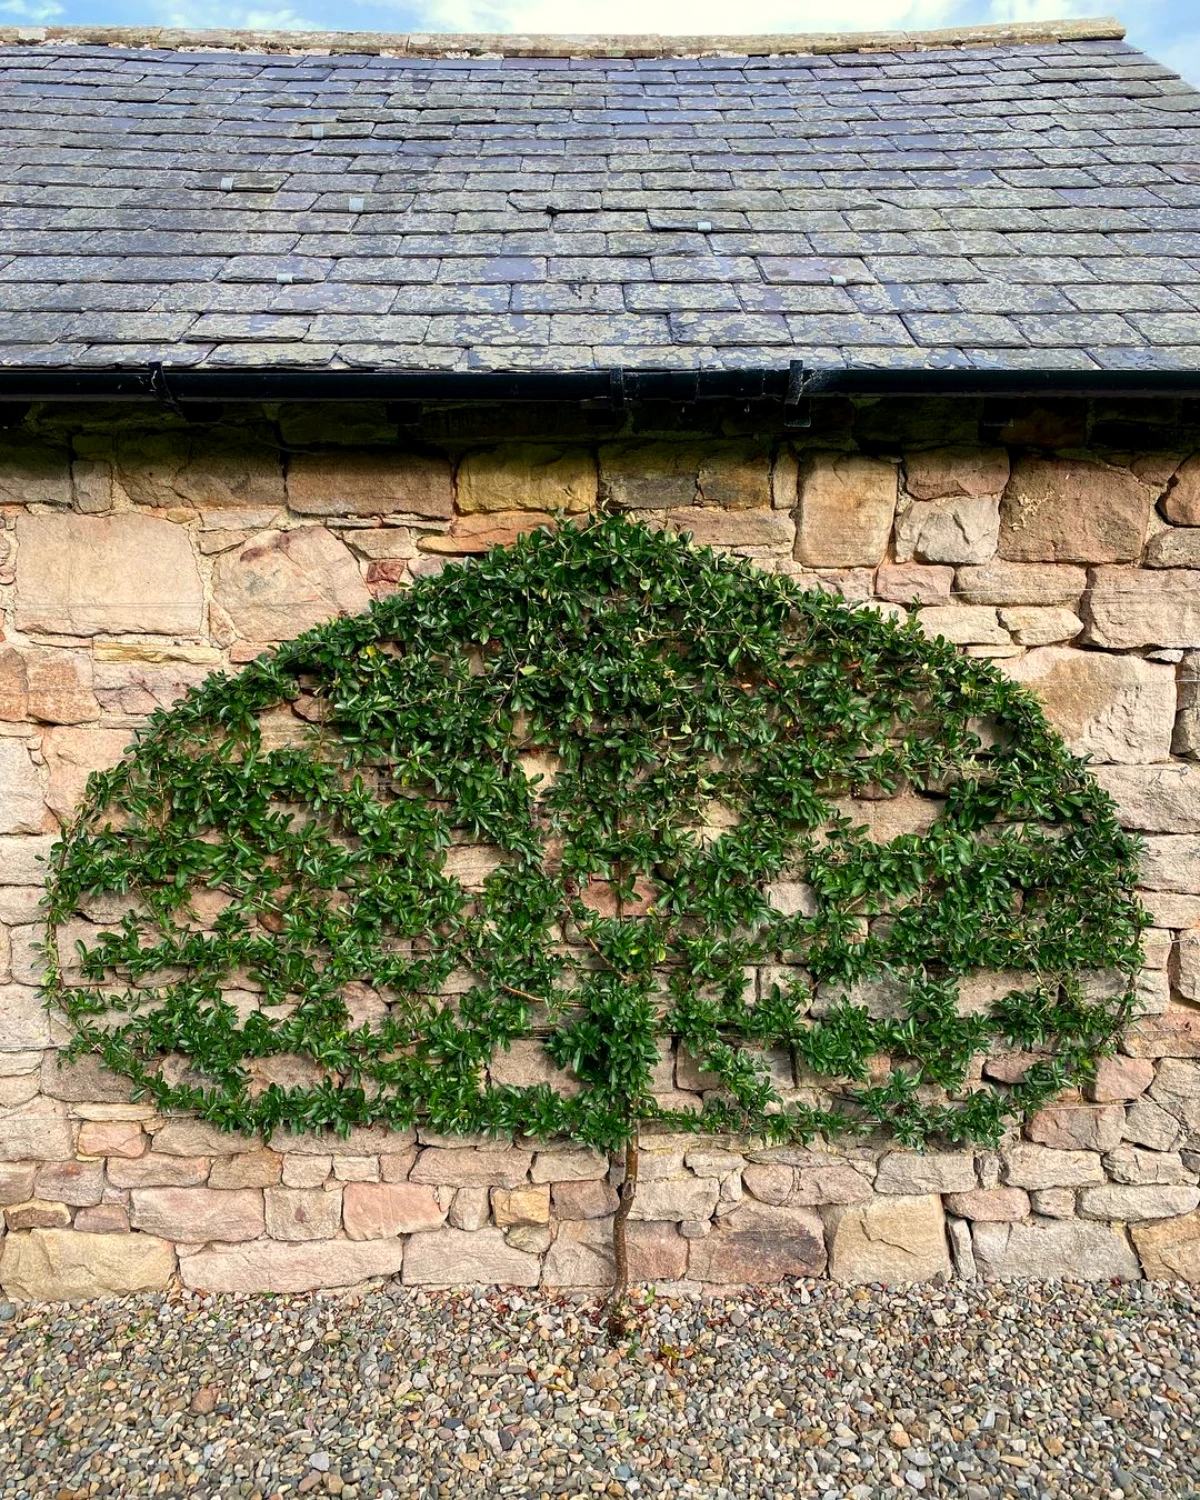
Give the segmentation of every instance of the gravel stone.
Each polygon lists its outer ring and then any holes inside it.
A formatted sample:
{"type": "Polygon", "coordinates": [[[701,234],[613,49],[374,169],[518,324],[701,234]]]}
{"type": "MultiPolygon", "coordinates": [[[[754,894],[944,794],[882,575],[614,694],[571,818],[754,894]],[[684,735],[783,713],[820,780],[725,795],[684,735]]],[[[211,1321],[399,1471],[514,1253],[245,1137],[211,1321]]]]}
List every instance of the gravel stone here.
{"type": "Polygon", "coordinates": [[[221,1500],[277,1500],[309,1492],[387,1500],[551,1500],[567,1495],[648,1496],[701,1500],[893,1500],[897,1492],[969,1500],[1059,1500],[1200,1494],[1200,1294],[1183,1284],[980,1283],[883,1288],[798,1279],[777,1287],[709,1298],[677,1284],[635,1297],[625,1338],[610,1348],[597,1301],[532,1292],[437,1291],[391,1283],[363,1291],[271,1297],[174,1291],[81,1304],[0,1304],[0,1500],[145,1495],[221,1500]]]}

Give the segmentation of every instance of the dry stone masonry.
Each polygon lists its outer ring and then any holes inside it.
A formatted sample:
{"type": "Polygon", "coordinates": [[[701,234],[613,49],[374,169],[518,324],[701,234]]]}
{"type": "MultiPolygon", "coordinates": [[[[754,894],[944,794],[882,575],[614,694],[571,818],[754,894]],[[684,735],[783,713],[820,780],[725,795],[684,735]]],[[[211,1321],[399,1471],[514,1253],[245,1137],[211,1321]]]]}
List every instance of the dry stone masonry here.
{"type": "MultiPolygon", "coordinates": [[[[579,1290],[609,1283],[617,1175],[602,1155],[557,1141],[492,1141],[359,1128],[347,1138],[277,1135],[268,1145],[131,1102],[128,1086],[87,1058],[59,1067],[66,1029],[39,1001],[39,903],[44,861],[90,770],[114,765],[145,718],[217,668],[233,669],[301,631],[538,526],[567,525],[599,507],[623,510],[893,615],[904,615],[1027,683],[1144,840],[1143,901],[1150,915],[1137,1018],[1084,1097],[1062,1098],[994,1152],[946,1149],[917,1155],[886,1140],[766,1150],[752,1141],[646,1133],[629,1241],[634,1280],[720,1285],[824,1274],[849,1282],[980,1276],[1171,1277],[1200,1281],[1200,410],[1180,403],[814,401],[811,427],[781,431],[741,411],[619,415],[568,408],[231,407],[190,421],[168,411],[36,407],[0,438],[0,1175],[0,1285],[9,1298],[75,1298],[182,1283],[200,1289],[301,1291],[396,1275],[406,1285],[493,1283],[579,1290]]],[[[663,1052],[655,1085],[678,1108],[698,1107],[712,1080],[679,1048],[663,1052]]],[[[548,1077],[541,1048],[520,1042],[495,1067],[496,1080],[525,1085],[548,1077]]],[[[1019,1080],[1031,1057],[998,1053],[980,1061],[982,1078],[1002,1084],[1019,1080]]],[[[900,804],[879,803],[877,838],[908,828],[900,804]]],[[[785,1088],[806,1087],[784,1055],[769,1060],[785,1088]]],[[[76,934],[87,938],[106,918],[97,910],[76,934]]],[[[776,893],[802,909],[803,889],[776,893]]]]}

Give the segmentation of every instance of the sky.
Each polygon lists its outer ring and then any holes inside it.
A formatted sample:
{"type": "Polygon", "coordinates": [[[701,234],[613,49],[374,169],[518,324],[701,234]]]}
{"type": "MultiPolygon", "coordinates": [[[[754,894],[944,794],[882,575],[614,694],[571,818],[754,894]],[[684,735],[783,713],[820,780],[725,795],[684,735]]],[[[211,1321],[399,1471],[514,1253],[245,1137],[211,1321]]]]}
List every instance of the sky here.
{"type": "MultiPolygon", "coordinates": [[[[578,33],[660,32],[669,33],[792,32],[838,30],[911,29],[1105,14],[1103,0],[843,0],[834,8],[825,0],[742,0],[734,7],[726,0],[277,0],[112,0],[0,0],[0,24],[130,24],[215,28],[578,33]]],[[[1200,13],[1195,0],[1141,0],[1123,15],[1131,42],[1200,85],[1200,13]]]]}

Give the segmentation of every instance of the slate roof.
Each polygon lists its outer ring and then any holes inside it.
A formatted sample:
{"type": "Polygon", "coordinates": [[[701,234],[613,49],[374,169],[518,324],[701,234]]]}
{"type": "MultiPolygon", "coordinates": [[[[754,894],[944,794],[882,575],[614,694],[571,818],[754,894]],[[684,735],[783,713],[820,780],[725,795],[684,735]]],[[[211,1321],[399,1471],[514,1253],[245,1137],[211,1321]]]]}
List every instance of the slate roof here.
{"type": "Polygon", "coordinates": [[[673,49],[668,41],[303,37],[183,39],[168,33],[0,33],[0,367],[143,368],[513,370],[809,368],[1182,371],[1200,368],[1200,95],[1119,38],[1121,28],[1102,22],[913,37],[690,41],[673,49]]]}

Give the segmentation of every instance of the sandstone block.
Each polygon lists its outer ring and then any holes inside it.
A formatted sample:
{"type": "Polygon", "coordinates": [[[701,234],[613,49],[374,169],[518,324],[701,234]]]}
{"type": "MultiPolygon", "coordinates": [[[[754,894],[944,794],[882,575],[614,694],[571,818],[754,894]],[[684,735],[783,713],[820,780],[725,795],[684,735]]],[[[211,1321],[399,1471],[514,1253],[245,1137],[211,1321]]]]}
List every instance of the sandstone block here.
{"type": "Polygon", "coordinates": [[[1081,1186],[1105,1181],[1100,1156],[1092,1152],[1062,1149],[1041,1145],[1020,1143],[1002,1152],[1002,1165],[1005,1182],[1010,1186],[1032,1189],[1081,1186]]]}
{"type": "Polygon", "coordinates": [[[797,1169],[794,1189],[790,1201],[794,1205],[811,1206],[858,1203],[870,1197],[873,1191],[871,1179],[853,1165],[833,1163],[829,1165],[797,1169]]]}
{"type": "MultiPolygon", "coordinates": [[[[156,1153],[181,1156],[232,1155],[258,1149],[260,1143],[257,1138],[234,1131],[226,1131],[206,1121],[184,1117],[168,1120],[154,1134],[153,1149],[156,1153]]],[[[276,1142],[277,1149],[282,1142],[276,1142]]]]}
{"type": "Polygon", "coordinates": [[[582,513],[595,507],[598,483],[596,464],[589,450],[529,444],[512,444],[469,453],[460,461],[456,477],[458,510],[466,513],[520,511],[559,511],[582,513]]]}
{"type": "Polygon", "coordinates": [[[640,1181],[630,1213],[630,1219],[640,1221],[678,1221],[710,1218],[716,1208],[719,1194],[719,1185],[715,1180],[695,1178],[689,1175],[658,1180],[640,1181]]]}
{"type": "Polygon", "coordinates": [[[897,472],[894,464],[873,458],[851,454],[817,453],[805,461],[801,469],[795,559],[810,567],[874,567],[882,560],[891,532],[897,497],[897,472]]]}
{"type": "Polygon", "coordinates": [[[131,633],[197,635],[203,626],[203,589],[187,533],[173,522],[131,513],[108,516],[24,514],[17,519],[18,543],[16,617],[19,630],[48,634],[92,635],[131,633]]]}
{"type": "Polygon", "coordinates": [[[192,432],[122,435],[116,445],[116,474],[119,484],[136,504],[168,509],[186,505],[217,508],[257,506],[280,507],[285,503],[283,475],[278,453],[268,442],[256,441],[252,437],[192,432]]]}
{"type": "Polygon", "coordinates": [[[796,534],[795,523],[787,513],[769,510],[734,511],[709,507],[693,506],[686,509],[671,510],[668,515],[669,524],[677,531],[689,533],[697,546],[741,548],[791,549],[796,534]]]}
{"type": "Polygon", "coordinates": [[[681,1280],[686,1273],[688,1262],[688,1243],[674,1223],[637,1223],[629,1222],[627,1226],[627,1244],[630,1279],[639,1283],[681,1280]]]}
{"type": "Polygon", "coordinates": [[[553,1233],[549,1225],[518,1225],[507,1228],[504,1232],[505,1243],[516,1249],[540,1256],[550,1247],[553,1239],[553,1233]]]}
{"type": "Polygon", "coordinates": [[[1030,1224],[998,1223],[976,1225],[973,1234],[973,1246],[978,1267],[982,1274],[1003,1278],[1068,1278],[1082,1280],[1136,1279],[1140,1274],[1137,1260],[1122,1232],[1098,1224],[1067,1220],[1035,1220],[1030,1224]]]}
{"type": "Polygon", "coordinates": [[[825,1270],[826,1257],[822,1219],[804,1209],[773,1206],[749,1200],[719,1220],[712,1234],[695,1242],[689,1251],[689,1277],[708,1283],[772,1284],[787,1276],[817,1276],[825,1270]]]}
{"type": "Polygon", "coordinates": [[[8,1230],[46,1229],[65,1228],[71,1224],[71,1210],[63,1203],[35,1199],[24,1203],[11,1206],[4,1211],[4,1217],[8,1230]]]}
{"type": "Polygon", "coordinates": [[[222,1189],[257,1188],[271,1187],[280,1184],[283,1159],[277,1152],[265,1149],[216,1158],[208,1179],[210,1187],[222,1189]]]}
{"type": "Polygon", "coordinates": [[[1154,1077],[1154,1064],[1147,1060],[1117,1055],[1100,1059],[1097,1064],[1095,1078],[1088,1088],[1088,1096],[1096,1102],[1122,1102],[1136,1100],[1150,1085],[1154,1077]]]}
{"type": "Polygon", "coordinates": [[[131,1233],[127,1208],[122,1204],[104,1203],[82,1208],[76,1213],[73,1228],[79,1233],[112,1234],[126,1234],[131,1233]]]}
{"type": "Polygon", "coordinates": [[[332,1167],[332,1156],[311,1156],[299,1154],[289,1154],[282,1157],[281,1183],[285,1186],[297,1188],[314,1188],[322,1186],[330,1175],[332,1167]]]}
{"type": "Polygon", "coordinates": [[[693,445],[640,441],[601,446],[600,452],[600,495],[617,509],[664,509],[691,505],[695,501],[703,450],[693,445]]]}
{"type": "Polygon", "coordinates": [[[180,1276],[185,1286],[203,1291],[299,1293],[326,1288],[353,1286],[372,1279],[395,1275],[402,1269],[405,1242],[396,1239],[355,1242],[339,1239],[301,1244],[262,1240],[229,1246],[217,1246],[180,1257],[180,1276]]]}
{"type": "Polygon", "coordinates": [[[24,1202],[33,1197],[37,1169],[34,1163],[0,1163],[0,1208],[24,1202]]]}
{"type": "Polygon", "coordinates": [[[1079,1212],[1083,1218],[1124,1221],[1128,1222],[1176,1217],[1190,1212],[1200,1205],[1200,1189],[1189,1185],[1137,1185],[1108,1184],[1085,1189],[1080,1193],[1079,1212]]]}
{"type": "Polygon", "coordinates": [[[685,1163],[688,1169],[698,1177],[725,1179],[737,1174],[745,1166],[745,1158],[736,1153],[717,1150],[700,1149],[687,1152],[685,1156],[685,1163]]]}
{"type": "Polygon", "coordinates": [[[100,1161],[77,1161],[49,1162],[37,1170],[37,1191],[27,1195],[64,1203],[74,1207],[92,1206],[100,1202],[104,1186],[104,1168],[100,1161]]]}
{"type": "Polygon", "coordinates": [[[536,1286],[540,1278],[541,1266],[538,1256],[514,1248],[506,1243],[502,1229],[486,1228],[470,1233],[445,1227],[432,1232],[416,1235],[407,1242],[402,1278],[405,1285],[458,1285],[487,1284],[517,1286],[536,1286]]]}
{"type": "Polygon", "coordinates": [[[1089,460],[1031,457],[1017,459],[1001,503],[1000,556],[1007,561],[1101,563],[1136,561],[1140,556],[1153,500],[1153,490],[1130,471],[1089,460]]]}
{"type": "MultiPolygon", "coordinates": [[[[1173,1002],[1160,1014],[1144,1016],[1133,1022],[1126,1032],[1122,1046],[1133,1057],[1173,1059],[1200,1057],[1200,1008],[1173,1002]]],[[[1155,1088],[1161,1083],[1161,1069],[1155,1088]]]]}
{"type": "Polygon", "coordinates": [[[52,825],[45,808],[41,783],[26,746],[18,739],[2,738],[0,742],[0,830],[7,834],[23,834],[40,833],[52,825]]]}
{"type": "Polygon", "coordinates": [[[348,548],[323,526],[304,526],[293,530],[265,532],[217,558],[213,575],[213,599],[226,613],[238,634],[247,640],[267,642],[287,639],[331,618],[361,612],[371,604],[358,566],[348,548]]]}
{"type": "Polygon", "coordinates": [[[788,1203],[794,1187],[795,1175],[792,1167],[781,1164],[755,1164],[747,1167],[743,1173],[743,1183],[745,1188],[753,1197],[762,1202],[779,1206],[788,1203]]]}
{"type": "Polygon", "coordinates": [[[1156,569],[1200,569],[1200,528],[1168,528],[1152,536],[1147,545],[1145,560],[1146,567],[1156,569]]]}
{"type": "Polygon", "coordinates": [[[407,1181],[418,1154],[416,1147],[410,1147],[402,1151],[387,1151],[379,1157],[379,1179],[386,1183],[397,1183],[407,1181]]]}
{"type": "Polygon", "coordinates": [[[896,557],[899,562],[906,562],[910,557],[925,563],[981,565],[994,558],[999,530],[999,500],[997,496],[979,496],[913,503],[897,517],[895,532],[896,557]]]}
{"type": "Polygon", "coordinates": [[[539,1151],[534,1160],[531,1172],[531,1178],[534,1183],[592,1180],[605,1178],[608,1170],[608,1162],[602,1154],[590,1148],[585,1147],[551,1151],[539,1151]]]}
{"type": "Polygon", "coordinates": [[[44,723],[67,724],[85,722],[99,717],[100,709],[92,689],[93,675],[91,659],[61,650],[25,651],[7,646],[0,648],[0,718],[11,723],[31,719],[44,723]]]}
{"type": "Polygon", "coordinates": [[[550,1185],[532,1185],[524,1184],[515,1188],[492,1188],[491,1201],[492,1216],[495,1224],[501,1227],[548,1224],[550,1220],[550,1185]]]}
{"type": "Polygon", "coordinates": [[[84,794],[88,778],[92,772],[111,768],[119,763],[130,743],[130,730],[93,727],[53,727],[42,735],[42,749],[49,776],[49,785],[45,802],[62,821],[68,819],[84,794]]]}
{"type": "Polygon", "coordinates": [[[906,488],[917,500],[931,501],[947,497],[971,496],[999,496],[1009,480],[1010,468],[1008,452],[1002,447],[974,448],[960,446],[911,451],[905,455],[904,465],[906,488]]]}
{"type": "Polygon", "coordinates": [[[1190,569],[1144,572],[1135,568],[1099,567],[1093,573],[1091,589],[1085,600],[1084,612],[1088,625],[1088,639],[1095,644],[1117,650],[1147,647],[1186,648],[1200,646],[1200,581],[1190,569]]]}
{"type": "MultiPolygon", "coordinates": [[[[755,440],[706,444],[697,471],[697,500],[701,505],[722,507],[727,510],[770,507],[772,503],[772,477],[769,446],[755,440]]],[[[782,508],[791,509],[794,499],[782,508]]],[[[787,479],[780,475],[781,482],[786,487],[787,479]]]]}
{"type": "Polygon", "coordinates": [[[876,1191],[881,1193],[916,1195],[935,1193],[969,1193],[977,1186],[973,1155],[965,1153],[934,1153],[922,1154],[904,1151],[893,1151],[885,1155],[880,1161],[875,1183],[876,1191]]]}
{"type": "Polygon", "coordinates": [[[1063,564],[1052,565],[994,562],[983,566],[964,567],[956,570],[955,584],[965,602],[977,605],[1008,606],[1075,607],[1088,583],[1085,568],[1063,564]]]}
{"type": "Polygon", "coordinates": [[[1200,893],[1200,835],[1164,835],[1144,837],[1140,874],[1140,884],[1150,890],[1184,894],[1200,893]]]}
{"type": "Polygon", "coordinates": [[[1200,1062],[1176,1057],[1164,1057],[1158,1066],[1155,1081],[1150,1090],[1150,1098],[1178,1119],[1189,1133],[1200,1133],[1200,1062]]]}
{"type": "Polygon", "coordinates": [[[554,522],[545,511],[519,510],[464,515],[457,517],[449,532],[442,534],[428,534],[421,537],[418,544],[421,552],[452,555],[469,555],[483,553],[493,546],[510,546],[520,536],[542,528],[554,530],[554,522]]]}
{"type": "Polygon", "coordinates": [[[1187,527],[1200,527],[1200,454],[1194,454],[1181,464],[1170,479],[1167,492],[1162,501],[1163,514],[1175,525],[1187,527]]]}
{"type": "Polygon", "coordinates": [[[910,1196],[878,1197],[856,1205],[834,1206],[826,1211],[830,1235],[830,1275],[835,1280],[853,1283],[873,1282],[898,1283],[949,1277],[951,1269],[941,1199],[935,1194],[910,1196]]]}
{"type": "Polygon", "coordinates": [[[1046,714],[1076,754],[1089,754],[1095,761],[1138,764],[1168,759],[1175,711],[1175,685],[1172,667],[1127,656],[1114,656],[1053,646],[1031,650],[1026,656],[1001,664],[1008,677],[1031,688],[1041,701],[1046,714]]]}
{"type": "Polygon", "coordinates": [[[1200,1001],[1200,932],[1191,931],[1180,934],[1173,964],[1175,987],[1184,998],[1192,1002],[1200,1001]]]}
{"type": "Polygon", "coordinates": [[[75,1156],[73,1128],[62,1105],[39,1097],[26,1104],[0,1112],[0,1161],[71,1161],[75,1156]]]}
{"type": "Polygon", "coordinates": [[[81,1156],[137,1158],[143,1155],[148,1145],[148,1138],[137,1121],[89,1121],[81,1125],[78,1140],[78,1151],[81,1156]]]}
{"type": "Polygon", "coordinates": [[[135,1160],[110,1158],[107,1167],[108,1182],[113,1186],[122,1189],[142,1187],[170,1187],[191,1188],[204,1183],[209,1176],[210,1162],[209,1157],[185,1157],[152,1152],[135,1160]]]}
{"type": "Polygon", "coordinates": [[[463,1187],[455,1192],[449,1211],[448,1218],[451,1227],[468,1231],[476,1231],[489,1223],[490,1208],[489,1191],[486,1187],[463,1187]]]}
{"type": "Polygon", "coordinates": [[[1124,1109],[1118,1104],[1098,1105],[1064,1104],[1051,1106],[1032,1116],[1026,1128],[1030,1140],[1046,1146],[1069,1151],[1109,1151],[1121,1141],[1124,1122],[1124,1109]]]}
{"type": "MultiPolygon", "coordinates": [[[[380,1160],[373,1157],[340,1157],[334,1157],[332,1163],[333,1175],[336,1180],[343,1182],[377,1182],[381,1179],[380,1160]]],[[[411,1160],[415,1161],[415,1151],[411,1160]]]]}
{"type": "Polygon", "coordinates": [[[1180,1121],[1160,1105],[1146,1097],[1134,1102],[1127,1111],[1124,1139],[1157,1151],[1171,1151],[1180,1144],[1184,1134],[1180,1121]]]}
{"type": "MultiPolygon", "coordinates": [[[[46,862],[57,836],[48,834],[43,836],[0,836],[0,886],[41,886],[46,876],[46,862]]],[[[0,782],[0,806],[7,806],[2,780],[0,782]]]]}
{"type": "Polygon", "coordinates": [[[1135,1223],[1130,1231],[1146,1277],[1152,1280],[1176,1280],[1195,1285],[1200,1284],[1200,1210],[1174,1219],[1135,1223]]]}
{"type": "Polygon", "coordinates": [[[567,1096],[577,1095],[582,1087],[578,1079],[572,1072],[558,1068],[541,1042],[536,1039],[516,1039],[507,1048],[497,1047],[489,1065],[490,1080],[495,1084],[518,1087],[528,1087],[546,1083],[551,1085],[557,1093],[567,1096]]]}
{"type": "Polygon", "coordinates": [[[924,633],[931,638],[939,637],[954,644],[1009,644],[1009,633],[1000,625],[996,609],[986,606],[955,605],[923,608],[917,612],[917,619],[924,633]]]}
{"type": "Polygon", "coordinates": [[[512,1148],[483,1151],[464,1149],[429,1147],[422,1151],[410,1175],[410,1181],[456,1187],[469,1186],[515,1187],[526,1179],[532,1160],[532,1153],[512,1148]]]}
{"type": "Polygon", "coordinates": [[[1024,1219],[1030,1212],[1030,1197],[1023,1189],[1010,1187],[997,1187],[989,1190],[977,1189],[969,1191],[952,1193],[946,1196],[944,1206],[948,1212],[970,1220],[982,1222],[1004,1222],[1024,1219]]]}
{"type": "Polygon", "coordinates": [[[876,574],[875,593],[879,599],[909,606],[914,600],[923,605],[950,605],[955,573],[950,567],[921,565],[914,562],[882,565],[876,574]]]}
{"type": "MultiPolygon", "coordinates": [[[[542,1277],[543,1285],[550,1287],[609,1287],[614,1275],[611,1221],[607,1220],[570,1221],[560,1225],[555,1239],[546,1256],[542,1277]]],[[[682,1279],[687,1270],[688,1242],[671,1223],[630,1223],[627,1227],[627,1244],[630,1280],[635,1283],[682,1279]]]]}
{"type": "Polygon", "coordinates": [[[1096,778],[1115,800],[1123,827],[1143,832],[1177,834],[1200,832],[1200,773],[1185,765],[1169,764],[1152,766],[1098,766],[1095,771],[1096,778]]]}
{"type": "Polygon", "coordinates": [[[156,1187],[134,1189],[131,1201],[131,1222],[135,1228],[173,1240],[194,1243],[213,1241],[230,1242],[253,1239],[263,1234],[265,1226],[262,1193],[256,1190],[215,1190],[204,1187],[156,1187]]]}
{"type": "Polygon", "coordinates": [[[0,503],[11,505],[47,504],[70,506],[72,499],[69,451],[64,447],[58,447],[23,432],[6,430],[0,440],[0,503]]]}
{"type": "Polygon", "coordinates": [[[32,986],[8,984],[0,986],[0,1052],[13,1052],[46,1048],[51,1045],[51,1036],[49,1012],[38,990],[32,986]]]}
{"type": "Polygon", "coordinates": [[[290,455],[287,472],[287,501],[292,510],[303,515],[334,516],[370,516],[400,513],[448,520],[453,514],[453,492],[449,462],[444,458],[392,449],[348,451],[334,448],[290,455]]]}
{"type": "Polygon", "coordinates": [[[568,1181],[555,1184],[552,1193],[554,1218],[560,1221],[603,1218],[615,1213],[618,1204],[618,1192],[605,1181],[568,1181]]]}
{"type": "MultiPolygon", "coordinates": [[[[546,1255],[542,1271],[542,1284],[548,1287],[598,1288],[611,1286],[614,1275],[611,1220],[570,1220],[559,1225],[554,1241],[546,1255]]],[[[686,1242],[681,1237],[680,1242],[684,1247],[686,1261],[686,1242]]]]}
{"type": "Polygon", "coordinates": [[[1110,1178],[1117,1183],[1131,1185],[1172,1185],[1189,1184],[1191,1180],[1180,1153],[1146,1150],[1125,1143],[1105,1155],[1104,1164],[1110,1178]]]}
{"type": "Polygon", "coordinates": [[[73,1301],[164,1289],[174,1274],[176,1262],[174,1248],[162,1239],[145,1234],[116,1237],[79,1233],[66,1229],[38,1229],[6,1236],[0,1261],[0,1284],[9,1298],[39,1301],[73,1301]]]}
{"type": "Polygon", "coordinates": [[[336,1236],[341,1223],[342,1195],[340,1190],[314,1189],[296,1189],[279,1186],[267,1187],[264,1194],[266,1232],[272,1239],[299,1242],[331,1239],[336,1236]]]}
{"type": "Polygon", "coordinates": [[[1072,640],[1083,631],[1083,621],[1071,610],[1064,607],[1024,606],[1003,607],[999,612],[1001,624],[1019,644],[1032,647],[1054,644],[1072,640]]]}
{"type": "Polygon", "coordinates": [[[403,1234],[427,1233],[439,1229],[445,1222],[446,1212],[430,1189],[406,1183],[353,1183],[345,1187],[343,1213],[347,1236],[354,1240],[385,1238],[403,1234]]]}
{"type": "Polygon", "coordinates": [[[1046,1188],[1030,1192],[1031,1207],[1034,1213],[1041,1216],[1053,1218],[1075,1218],[1077,1191],[1071,1188],[1046,1188]]]}
{"type": "MultiPolygon", "coordinates": [[[[412,1145],[416,1139],[415,1131],[376,1126],[367,1127],[357,1126],[344,1135],[331,1130],[310,1131],[299,1133],[281,1131],[272,1138],[271,1148],[287,1155],[292,1154],[329,1157],[344,1156],[360,1157],[398,1152],[412,1145]]],[[[250,1149],[258,1144],[257,1139],[233,1136],[234,1141],[250,1142],[234,1147],[241,1150],[250,1149]]]]}

